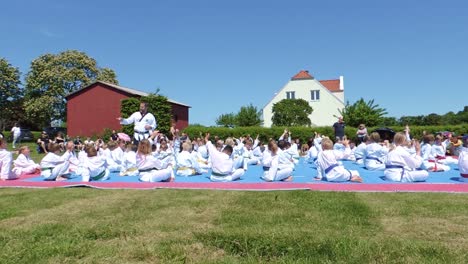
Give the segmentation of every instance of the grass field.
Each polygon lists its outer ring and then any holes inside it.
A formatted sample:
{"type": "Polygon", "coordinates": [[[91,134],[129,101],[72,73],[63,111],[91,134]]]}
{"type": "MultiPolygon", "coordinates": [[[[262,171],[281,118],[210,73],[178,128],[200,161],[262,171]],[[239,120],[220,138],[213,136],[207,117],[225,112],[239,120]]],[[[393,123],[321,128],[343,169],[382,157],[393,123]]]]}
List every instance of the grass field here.
{"type": "MultiPolygon", "coordinates": [[[[81,188],[62,189],[0,189],[0,263],[243,263],[468,263],[468,194],[383,193],[349,193],[298,191],[264,192],[167,190],[101,190],[81,188]]],[[[37,155],[31,142],[32,157],[38,163],[43,155],[37,155]]]]}
{"type": "Polygon", "coordinates": [[[260,192],[171,190],[102,190],[76,188],[72,189],[0,189],[0,249],[0,263],[244,263],[468,263],[468,196],[461,194],[381,193],[347,193],[302,191],[260,192]]]}

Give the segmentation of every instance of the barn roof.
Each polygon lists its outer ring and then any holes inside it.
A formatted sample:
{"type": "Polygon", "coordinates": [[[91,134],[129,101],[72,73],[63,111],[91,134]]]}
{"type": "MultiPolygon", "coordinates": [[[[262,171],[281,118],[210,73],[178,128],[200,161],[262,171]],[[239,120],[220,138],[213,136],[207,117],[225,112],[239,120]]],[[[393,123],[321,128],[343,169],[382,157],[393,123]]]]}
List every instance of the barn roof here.
{"type": "MultiPolygon", "coordinates": [[[[145,92],[125,87],[110,83],[102,81],[97,81],[83,88],[71,93],[66,96],[67,99],[71,96],[78,93],[90,88],[95,85],[98,84],[102,84],[109,87],[126,93],[130,95],[144,96],[148,96],[150,94],[145,92]]],[[[192,107],[190,106],[168,98],[168,102],[173,103],[171,104],[176,104],[187,107],[192,107]]]]}

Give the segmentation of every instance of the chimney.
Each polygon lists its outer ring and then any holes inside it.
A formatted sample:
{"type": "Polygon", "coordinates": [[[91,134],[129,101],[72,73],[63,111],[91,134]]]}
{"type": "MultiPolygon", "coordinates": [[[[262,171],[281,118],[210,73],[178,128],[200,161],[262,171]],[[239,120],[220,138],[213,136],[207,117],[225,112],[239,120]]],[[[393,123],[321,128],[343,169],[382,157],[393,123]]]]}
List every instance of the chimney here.
{"type": "Polygon", "coordinates": [[[341,76],[339,78],[340,81],[339,86],[340,91],[344,91],[344,78],[345,77],[341,76]]]}

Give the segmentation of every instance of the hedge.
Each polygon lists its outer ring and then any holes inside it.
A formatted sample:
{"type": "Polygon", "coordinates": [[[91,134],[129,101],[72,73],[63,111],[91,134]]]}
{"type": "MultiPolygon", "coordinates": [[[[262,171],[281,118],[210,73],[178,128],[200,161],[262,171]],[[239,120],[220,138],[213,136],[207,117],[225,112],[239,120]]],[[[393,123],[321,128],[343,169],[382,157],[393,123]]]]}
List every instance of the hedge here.
{"type": "MultiPolygon", "coordinates": [[[[282,134],[285,128],[286,127],[274,127],[270,128],[260,127],[238,127],[234,128],[218,127],[190,126],[183,130],[191,138],[199,137],[201,134],[203,137],[206,132],[210,132],[212,138],[218,136],[223,139],[229,137],[239,137],[249,135],[254,139],[258,134],[261,141],[266,142],[269,138],[278,139],[282,134]]],[[[431,126],[418,126],[410,127],[410,133],[413,138],[421,139],[424,131],[435,134],[442,131],[452,131],[456,136],[468,133],[468,124],[463,124],[459,125],[431,126]]],[[[287,129],[291,132],[292,138],[299,138],[301,142],[306,142],[309,138],[314,136],[314,132],[316,132],[334,139],[334,131],[332,127],[329,127],[291,127],[287,129]]],[[[350,127],[345,127],[345,134],[350,140],[357,141],[356,133],[358,128],[350,127]]],[[[404,131],[404,127],[400,126],[389,126],[396,132],[400,132],[404,131]]],[[[367,127],[368,134],[381,127],[367,127]]]]}

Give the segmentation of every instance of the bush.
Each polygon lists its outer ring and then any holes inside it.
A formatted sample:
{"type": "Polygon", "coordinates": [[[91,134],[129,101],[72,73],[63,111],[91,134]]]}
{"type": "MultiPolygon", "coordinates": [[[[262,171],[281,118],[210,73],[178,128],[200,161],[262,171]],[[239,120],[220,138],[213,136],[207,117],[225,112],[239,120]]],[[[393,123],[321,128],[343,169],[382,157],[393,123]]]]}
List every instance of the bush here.
{"type": "MultiPolygon", "coordinates": [[[[268,138],[277,139],[282,135],[285,127],[274,127],[270,128],[260,127],[238,127],[234,128],[216,127],[206,127],[197,125],[195,126],[190,126],[183,130],[188,134],[190,138],[194,138],[200,136],[200,132],[204,136],[206,132],[210,132],[212,138],[218,136],[223,139],[229,137],[239,137],[249,135],[254,139],[259,134],[259,139],[263,142],[267,142],[268,138]]],[[[464,124],[460,125],[428,126],[418,126],[410,127],[410,132],[411,136],[417,139],[421,139],[424,131],[434,134],[441,131],[449,131],[453,132],[457,135],[468,133],[468,124],[464,124]]],[[[316,132],[334,139],[334,131],[331,126],[327,127],[291,127],[287,129],[291,132],[292,138],[299,138],[301,142],[306,142],[309,138],[314,136],[314,132],[316,132]]],[[[345,135],[351,140],[356,141],[357,139],[356,133],[358,128],[350,127],[345,127],[345,135]]],[[[396,132],[402,132],[405,128],[401,126],[389,126],[396,132]]],[[[368,133],[370,133],[380,127],[367,127],[368,133]]]]}

